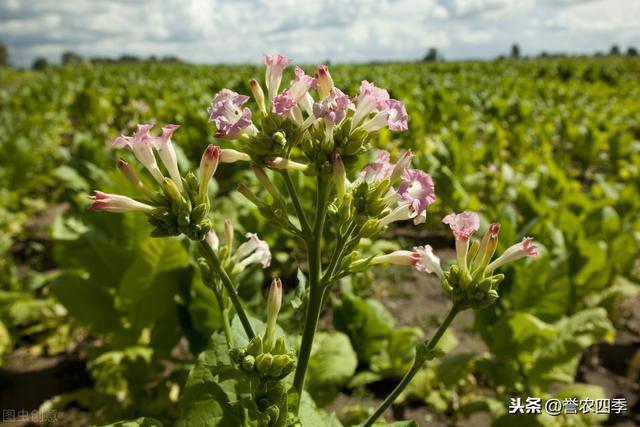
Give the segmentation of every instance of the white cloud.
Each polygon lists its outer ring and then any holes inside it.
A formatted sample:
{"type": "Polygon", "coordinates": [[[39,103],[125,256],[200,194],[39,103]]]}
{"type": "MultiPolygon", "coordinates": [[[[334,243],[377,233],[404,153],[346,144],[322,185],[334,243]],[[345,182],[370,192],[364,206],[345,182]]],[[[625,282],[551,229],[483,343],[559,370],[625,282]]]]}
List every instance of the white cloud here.
{"type": "Polygon", "coordinates": [[[194,62],[258,62],[263,53],[280,51],[302,62],[314,62],[329,59],[333,61],[410,60],[422,57],[429,47],[437,47],[449,58],[474,57],[492,57],[507,52],[511,43],[520,43],[523,53],[537,53],[542,50],[589,51],[606,49],[613,44],[640,44],[640,29],[629,17],[640,16],[640,2],[633,0],[617,0],[614,5],[604,0],[359,0],[332,0],[302,3],[294,0],[92,0],[68,0],[56,2],[45,0],[5,0],[0,3],[0,39],[9,46],[13,61],[20,65],[29,65],[37,55],[56,60],[64,50],[71,50],[87,56],[118,56],[125,53],[143,56],[175,55],[194,62]]]}

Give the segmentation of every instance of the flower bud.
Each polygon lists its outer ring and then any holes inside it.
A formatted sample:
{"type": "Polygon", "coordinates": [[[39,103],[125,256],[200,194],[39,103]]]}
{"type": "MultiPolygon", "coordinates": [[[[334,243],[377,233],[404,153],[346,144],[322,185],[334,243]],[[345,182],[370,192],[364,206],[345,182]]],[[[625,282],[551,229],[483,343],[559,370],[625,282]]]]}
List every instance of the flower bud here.
{"type": "Polygon", "coordinates": [[[244,370],[249,372],[253,371],[253,370],[255,366],[255,357],[251,355],[245,355],[242,361],[241,365],[244,370]]]}
{"type": "Polygon", "coordinates": [[[271,195],[275,201],[281,197],[279,192],[266,174],[262,168],[255,164],[252,164],[252,169],[254,173],[259,181],[271,195]]]}
{"type": "Polygon", "coordinates": [[[496,269],[506,264],[520,259],[524,257],[537,257],[537,251],[536,253],[537,246],[533,244],[533,237],[525,237],[521,242],[511,246],[498,258],[486,267],[485,272],[490,273],[496,269]]]}
{"type": "Polygon", "coordinates": [[[186,205],[186,201],[175,183],[172,179],[168,178],[163,178],[163,188],[172,199],[181,205],[186,205]]]}
{"type": "Polygon", "coordinates": [[[217,251],[219,247],[219,239],[215,231],[211,230],[205,235],[205,240],[214,251],[217,251]]]}
{"type": "Polygon", "coordinates": [[[287,349],[285,340],[283,336],[279,336],[276,340],[272,353],[276,355],[281,354],[287,354],[287,349]]]}
{"type": "Polygon", "coordinates": [[[328,69],[327,65],[320,65],[316,72],[316,76],[318,87],[318,92],[321,99],[327,97],[334,86],[334,83],[328,69]]]}
{"type": "Polygon", "coordinates": [[[333,173],[337,192],[338,200],[340,200],[345,196],[346,192],[347,180],[345,168],[340,155],[336,152],[333,157],[333,173]]]}
{"type": "Polygon", "coordinates": [[[483,237],[478,254],[474,260],[473,265],[473,269],[481,268],[485,268],[491,260],[495,252],[498,241],[498,236],[500,229],[500,224],[494,223],[489,226],[489,228],[483,237]]]}
{"type": "Polygon", "coordinates": [[[251,91],[259,109],[262,113],[266,113],[265,100],[263,89],[259,83],[255,78],[250,81],[250,87],[251,91]]]}
{"type": "Polygon", "coordinates": [[[249,343],[246,349],[246,353],[253,356],[257,356],[263,352],[263,347],[262,338],[259,336],[255,336],[249,343]]]}
{"type": "Polygon", "coordinates": [[[303,171],[307,171],[308,165],[300,163],[281,157],[273,157],[275,158],[266,159],[265,162],[270,168],[275,169],[285,169],[303,171]]]}
{"type": "Polygon", "coordinates": [[[267,323],[264,338],[264,347],[266,351],[271,351],[273,346],[275,330],[277,322],[277,317],[281,307],[282,301],[282,284],[280,278],[275,278],[271,284],[267,300],[267,323]]]}
{"type": "Polygon", "coordinates": [[[247,154],[233,149],[221,149],[220,153],[220,157],[219,161],[222,163],[234,163],[238,161],[250,161],[251,157],[247,154]]]}
{"type": "Polygon", "coordinates": [[[256,357],[256,367],[259,373],[263,375],[267,375],[271,369],[273,360],[272,354],[268,353],[262,353],[256,357]]]}
{"type": "Polygon", "coordinates": [[[227,248],[227,250],[231,250],[233,243],[234,235],[234,231],[233,226],[230,220],[225,218],[224,223],[224,232],[225,244],[227,248]]]}
{"type": "Polygon", "coordinates": [[[198,197],[202,202],[207,196],[207,190],[209,181],[216,171],[220,157],[220,147],[210,144],[209,144],[205,150],[201,159],[199,172],[200,176],[198,197]]]}
{"type": "Polygon", "coordinates": [[[274,377],[278,377],[283,374],[283,370],[291,363],[292,359],[289,355],[278,355],[273,358],[273,362],[269,374],[274,377]]]}
{"type": "Polygon", "coordinates": [[[120,171],[135,188],[142,190],[145,194],[149,195],[150,192],[131,167],[124,159],[120,158],[117,163],[118,168],[120,171]]]}

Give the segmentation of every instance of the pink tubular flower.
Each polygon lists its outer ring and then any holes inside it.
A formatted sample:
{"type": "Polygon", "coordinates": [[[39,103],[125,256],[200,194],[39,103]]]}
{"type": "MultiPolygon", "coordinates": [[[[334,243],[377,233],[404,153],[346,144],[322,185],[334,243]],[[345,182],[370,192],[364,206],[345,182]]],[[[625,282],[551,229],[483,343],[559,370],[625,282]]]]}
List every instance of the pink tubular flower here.
{"type": "Polygon", "coordinates": [[[352,119],[351,130],[353,130],[371,113],[375,111],[383,111],[387,106],[387,102],[390,98],[388,93],[386,90],[379,88],[365,80],[361,83],[360,92],[357,99],[356,108],[354,115],[352,119]]]}
{"type": "Polygon", "coordinates": [[[272,112],[279,115],[284,115],[290,112],[297,104],[296,100],[289,89],[286,89],[283,93],[274,97],[271,102],[272,104],[272,112]]]}
{"type": "Polygon", "coordinates": [[[265,79],[268,91],[269,101],[270,101],[275,97],[278,92],[281,81],[283,72],[286,67],[291,61],[289,58],[279,54],[273,55],[265,55],[264,62],[266,69],[265,79]]]}
{"type": "Polygon", "coordinates": [[[149,134],[149,130],[155,125],[151,124],[139,124],[135,133],[131,136],[127,136],[121,135],[113,141],[112,146],[116,148],[125,147],[129,147],[133,152],[135,156],[151,174],[158,183],[162,184],[164,179],[164,178],[158,166],[153,150],[153,138],[149,134]]]}
{"type": "Polygon", "coordinates": [[[352,105],[351,99],[338,88],[332,87],[329,91],[327,96],[326,96],[320,101],[313,104],[313,115],[319,119],[324,119],[334,124],[340,123],[344,118],[346,114],[346,110],[352,105]]]}
{"type": "Polygon", "coordinates": [[[215,122],[216,126],[216,137],[228,137],[232,138],[244,132],[252,132],[255,130],[252,124],[251,117],[251,111],[247,108],[241,109],[241,107],[249,98],[248,96],[240,95],[228,89],[224,89],[216,94],[208,110],[210,115],[209,122],[215,122]]]}
{"type": "Polygon", "coordinates": [[[391,130],[396,131],[403,131],[408,129],[408,117],[404,103],[392,99],[385,102],[385,106],[383,110],[379,112],[372,118],[365,122],[361,127],[368,132],[374,132],[386,126],[391,130]]]}
{"type": "Polygon", "coordinates": [[[263,269],[269,267],[271,260],[271,254],[267,243],[259,239],[257,235],[253,233],[247,233],[245,237],[249,240],[248,241],[239,246],[235,253],[234,258],[238,265],[241,271],[250,264],[255,263],[260,263],[263,269]]]}
{"type": "Polygon", "coordinates": [[[533,244],[534,237],[525,237],[522,241],[507,248],[503,254],[494,261],[489,264],[484,271],[491,272],[504,265],[518,260],[524,257],[537,257],[537,246],[533,244]]]}
{"type": "Polygon", "coordinates": [[[457,262],[462,271],[466,272],[468,268],[468,262],[467,257],[469,246],[469,240],[471,236],[479,227],[479,217],[478,213],[465,211],[459,214],[450,214],[445,217],[442,222],[449,225],[453,233],[455,238],[457,262]]]}
{"type": "Polygon", "coordinates": [[[440,259],[433,253],[433,249],[429,244],[424,246],[414,247],[414,253],[419,255],[417,263],[415,265],[416,270],[423,272],[436,274],[441,280],[444,276],[444,274],[440,264],[440,259]]]}
{"type": "Polygon", "coordinates": [[[390,155],[388,151],[384,150],[378,150],[375,161],[366,165],[359,174],[359,179],[360,179],[368,183],[378,182],[384,180],[392,174],[394,169],[394,165],[390,163],[390,155]]]}
{"type": "Polygon", "coordinates": [[[163,163],[171,178],[182,192],[182,179],[178,167],[176,153],[171,140],[172,134],[181,126],[173,124],[167,124],[162,129],[162,135],[159,137],[152,137],[151,140],[157,151],[163,163]]]}
{"type": "Polygon", "coordinates": [[[272,112],[279,115],[284,115],[291,112],[298,104],[300,101],[307,108],[306,96],[309,89],[317,86],[317,82],[316,79],[305,74],[301,68],[296,66],[294,71],[295,73],[295,77],[288,88],[283,91],[280,95],[273,97],[272,101],[272,112]]]}
{"type": "Polygon", "coordinates": [[[415,169],[404,169],[401,176],[402,180],[397,192],[400,197],[399,206],[406,205],[410,206],[410,210],[417,216],[422,214],[435,200],[435,189],[433,181],[430,175],[421,170],[415,169]]]}
{"type": "Polygon", "coordinates": [[[89,197],[94,202],[91,206],[92,209],[115,213],[123,213],[136,211],[148,213],[153,211],[154,207],[144,203],[139,202],[126,196],[106,193],[99,191],[95,191],[95,195],[89,197]]]}
{"type": "Polygon", "coordinates": [[[449,225],[454,235],[456,240],[468,241],[471,236],[479,227],[479,217],[478,213],[465,211],[459,214],[450,214],[444,217],[442,221],[445,224],[449,225]]]}

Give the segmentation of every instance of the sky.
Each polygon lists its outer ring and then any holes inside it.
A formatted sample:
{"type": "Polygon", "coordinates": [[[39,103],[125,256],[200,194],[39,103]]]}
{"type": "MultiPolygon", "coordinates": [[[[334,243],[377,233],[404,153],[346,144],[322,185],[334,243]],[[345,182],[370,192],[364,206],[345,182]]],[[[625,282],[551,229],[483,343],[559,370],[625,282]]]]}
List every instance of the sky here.
{"type": "Polygon", "coordinates": [[[307,0],[303,1],[285,0],[0,0],[0,40],[9,48],[12,64],[28,67],[38,56],[57,63],[63,51],[73,51],[84,56],[102,56],[117,57],[123,54],[142,56],[175,56],[194,63],[256,63],[267,53],[282,53],[301,63],[327,61],[335,62],[402,61],[422,58],[430,47],[434,47],[448,59],[492,58],[508,53],[512,44],[517,43],[523,55],[535,55],[543,52],[592,53],[596,51],[606,52],[616,43],[624,51],[630,46],[640,47],[640,0],[307,0]]]}

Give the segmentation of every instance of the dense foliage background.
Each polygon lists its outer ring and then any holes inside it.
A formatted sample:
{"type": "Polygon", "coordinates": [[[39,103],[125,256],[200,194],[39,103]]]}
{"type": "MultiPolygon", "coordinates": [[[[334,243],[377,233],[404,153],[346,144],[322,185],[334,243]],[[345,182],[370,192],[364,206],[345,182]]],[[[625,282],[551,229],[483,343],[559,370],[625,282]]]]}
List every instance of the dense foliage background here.
{"type": "MultiPolygon", "coordinates": [[[[372,81],[406,103],[410,118],[408,133],[381,132],[375,145],[397,153],[411,147],[416,166],[433,174],[437,196],[426,224],[413,230],[389,229],[390,246],[431,243],[446,257],[453,244],[440,221],[449,211],[477,210],[486,222],[502,222],[501,241],[508,244],[526,235],[533,235],[543,246],[539,260],[513,267],[497,305],[475,314],[473,332],[483,344],[482,350],[463,348],[439,362],[429,363],[403,399],[424,402],[431,412],[447,414],[454,419],[482,410],[498,425],[507,425],[503,416],[510,396],[605,396],[605,390],[578,377],[578,369],[597,342],[615,343],[616,329],[630,336],[630,347],[619,361],[619,370],[638,380],[640,327],[631,325],[621,300],[631,300],[640,288],[640,60],[610,57],[589,59],[553,59],[483,62],[341,65],[330,67],[335,83],[354,94],[362,79],[372,81]]],[[[144,63],[125,65],[85,63],[36,71],[0,70],[0,361],[39,356],[77,360],[86,377],[43,396],[48,405],[69,414],[64,423],[103,422],[146,414],[170,422],[180,417],[177,401],[189,369],[221,324],[212,293],[201,283],[188,243],[177,239],[150,239],[144,219],[137,215],[113,216],[87,211],[87,195],[94,189],[127,191],[114,165],[118,155],[109,144],[120,132],[128,134],[136,124],[151,121],[181,124],[174,138],[182,166],[196,165],[206,144],[214,140],[205,110],[214,94],[223,87],[249,94],[248,80],[263,73],[258,67],[144,63]]],[[[410,344],[420,329],[396,327],[387,307],[370,298],[377,288],[368,275],[346,284],[332,302],[336,313],[326,321],[310,366],[309,391],[319,405],[331,403],[339,392],[376,397],[376,387],[398,379],[411,362],[410,344]]],[[[231,218],[240,229],[256,231],[271,244],[276,259],[268,273],[251,271],[242,279],[241,294],[257,314],[261,312],[266,275],[282,275],[290,291],[298,284],[292,243],[272,230],[234,190],[238,182],[252,182],[251,174],[241,166],[225,166],[216,174],[218,219],[231,218]]],[[[0,377],[1,395],[14,405],[37,405],[16,400],[9,368],[0,377]]],[[[304,296],[294,295],[287,306],[291,316],[283,326],[293,332],[298,325],[292,309],[304,296]]],[[[547,425],[564,425],[561,417],[531,421],[547,425]]],[[[604,421],[601,417],[579,417],[584,426],[604,421]]],[[[352,407],[341,414],[344,423],[358,411],[352,407]]],[[[413,283],[415,276],[403,275],[402,280],[413,283]]],[[[421,293],[420,282],[410,292],[421,293]]],[[[443,314],[443,309],[423,316],[443,314]]]]}

